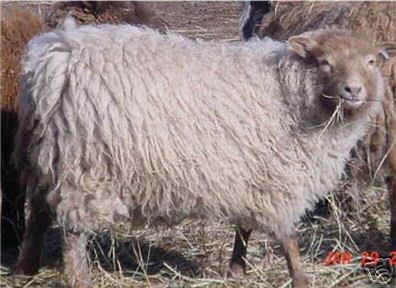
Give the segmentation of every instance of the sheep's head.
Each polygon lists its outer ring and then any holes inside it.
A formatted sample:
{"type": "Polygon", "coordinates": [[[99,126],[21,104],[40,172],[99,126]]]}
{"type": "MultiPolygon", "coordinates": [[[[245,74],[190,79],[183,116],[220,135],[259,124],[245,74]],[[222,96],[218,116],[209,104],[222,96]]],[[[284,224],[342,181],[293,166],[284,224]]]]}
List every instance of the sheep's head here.
{"type": "Polygon", "coordinates": [[[318,75],[323,82],[324,88],[322,96],[332,103],[337,105],[341,104],[345,110],[354,111],[370,104],[370,101],[381,101],[383,94],[383,79],[377,63],[382,58],[387,58],[396,51],[396,43],[388,43],[385,45],[375,45],[366,40],[362,37],[355,36],[349,32],[343,30],[333,29],[326,29],[305,33],[301,35],[291,37],[288,41],[289,47],[293,51],[300,57],[312,62],[318,67],[317,71],[318,75]]]}

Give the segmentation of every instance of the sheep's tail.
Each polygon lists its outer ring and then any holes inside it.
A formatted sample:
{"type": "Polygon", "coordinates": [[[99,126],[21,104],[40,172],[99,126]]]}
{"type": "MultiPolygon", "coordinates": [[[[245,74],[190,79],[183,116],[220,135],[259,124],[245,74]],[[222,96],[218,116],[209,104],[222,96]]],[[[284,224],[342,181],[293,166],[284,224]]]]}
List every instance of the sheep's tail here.
{"type": "Polygon", "coordinates": [[[63,30],[42,35],[34,38],[28,43],[27,50],[22,62],[22,75],[20,83],[20,102],[18,114],[19,126],[15,143],[15,149],[13,157],[17,168],[21,173],[20,177],[22,186],[28,192],[35,192],[37,187],[42,187],[49,184],[54,185],[55,177],[56,161],[58,152],[54,127],[57,119],[52,119],[55,111],[61,106],[63,96],[67,91],[68,76],[70,53],[70,46],[62,40],[63,30]]]}

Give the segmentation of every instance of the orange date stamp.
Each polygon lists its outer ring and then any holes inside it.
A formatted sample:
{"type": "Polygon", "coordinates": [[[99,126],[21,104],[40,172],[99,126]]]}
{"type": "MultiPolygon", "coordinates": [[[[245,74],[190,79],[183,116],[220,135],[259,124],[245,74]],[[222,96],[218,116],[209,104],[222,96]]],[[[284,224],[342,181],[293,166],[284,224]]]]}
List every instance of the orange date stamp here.
{"type": "MultiPolygon", "coordinates": [[[[364,269],[369,278],[370,282],[383,286],[388,285],[396,275],[395,271],[394,266],[396,266],[396,251],[391,251],[389,257],[385,258],[381,258],[379,253],[376,251],[363,251],[360,255],[360,260],[362,268],[364,269]]],[[[328,253],[324,262],[325,265],[337,265],[350,264],[353,259],[353,255],[349,252],[345,251],[341,252],[337,251],[333,251],[328,253]]]]}
{"type": "MultiPolygon", "coordinates": [[[[353,260],[353,256],[350,252],[344,251],[341,252],[337,251],[333,251],[328,253],[325,259],[324,263],[326,266],[335,265],[350,264],[353,260]]],[[[369,263],[372,263],[377,264],[377,263],[380,259],[384,260],[382,259],[384,258],[380,258],[380,254],[376,251],[364,251],[360,254],[361,260],[361,265],[364,266],[369,263]]],[[[390,253],[390,257],[388,260],[390,265],[396,265],[396,251],[391,251],[390,253]]]]}

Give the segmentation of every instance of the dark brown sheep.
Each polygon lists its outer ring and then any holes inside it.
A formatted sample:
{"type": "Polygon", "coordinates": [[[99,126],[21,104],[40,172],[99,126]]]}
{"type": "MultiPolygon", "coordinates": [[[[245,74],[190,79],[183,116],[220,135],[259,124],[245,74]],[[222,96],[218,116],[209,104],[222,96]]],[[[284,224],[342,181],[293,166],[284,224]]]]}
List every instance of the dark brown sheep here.
{"type": "Polygon", "coordinates": [[[21,56],[24,52],[26,43],[35,35],[44,30],[45,25],[41,19],[27,12],[19,11],[12,11],[7,17],[1,20],[1,83],[0,87],[1,95],[1,175],[2,206],[1,209],[2,247],[18,245],[21,240],[24,227],[24,193],[21,193],[18,183],[16,171],[10,160],[10,156],[14,147],[14,137],[17,127],[17,110],[18,80],[20,72],[20,66],[21,56]]]}
{"type": "Polygon", "coordinates": [[[144,3],[135,1],[72,1],[68,2],[61,2],[56,4],[46,18],[47,25],[53,29],[62,25],[64,20],[67,16],[72,16],[78,24],[100,24],[107,23],[116,24],[127,23],[137,25],[144,25],[162,30],[166,28],[166,22],[162,19],[156,16],[144,3]]]}

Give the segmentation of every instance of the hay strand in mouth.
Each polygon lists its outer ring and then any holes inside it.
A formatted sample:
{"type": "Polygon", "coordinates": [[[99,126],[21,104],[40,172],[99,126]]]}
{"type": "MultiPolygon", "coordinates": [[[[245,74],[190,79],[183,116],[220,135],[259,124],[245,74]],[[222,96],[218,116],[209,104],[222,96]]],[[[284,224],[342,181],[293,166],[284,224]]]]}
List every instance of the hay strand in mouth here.
{"type": "Polygon", "coordinates": [[[323,97],[328,98],[334,98],[339,100],[335,110],[331,116],[326,122],[319,126],[324,126],[323,130],[321,131],[320,136],[322,136],[327,130],[331,125],[332,123],[339,122],[343,120],[343,111],[342,102],[343,100],[339,97],[334,96],[330,96],[323,94],[322,95],[323,97]]]}

